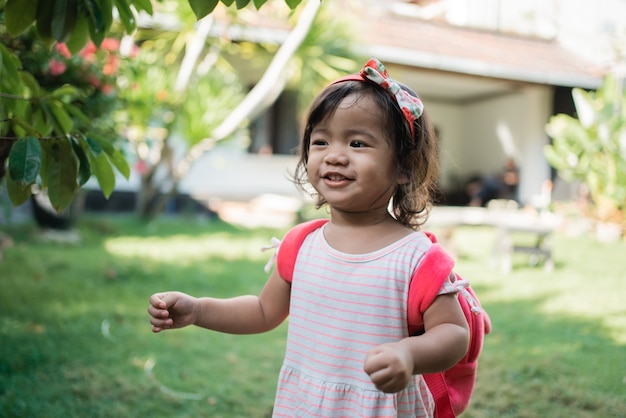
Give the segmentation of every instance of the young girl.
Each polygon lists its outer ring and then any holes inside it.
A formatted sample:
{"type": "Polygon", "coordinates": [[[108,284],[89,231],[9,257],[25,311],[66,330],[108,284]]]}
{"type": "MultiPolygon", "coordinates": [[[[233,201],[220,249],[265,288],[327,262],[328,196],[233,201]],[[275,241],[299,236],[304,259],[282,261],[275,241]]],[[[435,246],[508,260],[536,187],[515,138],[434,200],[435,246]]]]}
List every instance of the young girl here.
{"type": "Polygon", "coordinates": [[[411,90],[390,79],[381,63],[372,58],[360,73],[337,80],[322,91],[312,104],[305,129],[295,179],[303,189],[308,183],[314,189],[318,206],[327,205],[330,211],[330,221],[305,237],[297,255],[292,278],[281,277],[277,269],[272,272],[259,296],[242,296],[229,299],[197,298],[178,292],[152,294],[148,310],[153,332],[193,325],[225,333],[246,334],[270,331],[290,316],[285,358],[280,373],[273,417],[432,417],[435,413],[433,399],[421,374],[447,370],[464,356],[468,348],[468,326],[455,293],[463,286],[452,277],[445,281],[434,301],[423,311],[423,333],[411,337],[407,325],[407,311],[410,307],[409,287],[413,273],[432,244],[429,238],[418,229],[430,203],[430,193],[437,175],[437,150],[436,141],[420,100],[411,90]]]}

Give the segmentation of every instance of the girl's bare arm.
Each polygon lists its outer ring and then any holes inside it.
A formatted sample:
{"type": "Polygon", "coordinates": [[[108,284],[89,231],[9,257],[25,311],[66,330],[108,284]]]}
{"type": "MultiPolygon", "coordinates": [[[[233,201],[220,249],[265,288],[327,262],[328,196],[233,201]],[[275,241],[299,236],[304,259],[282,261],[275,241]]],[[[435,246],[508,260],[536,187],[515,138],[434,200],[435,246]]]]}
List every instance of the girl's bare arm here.
{"type": "Polygon", "coordinates": [[[152,295],[148,311],[151,317],[150,321],[154,332],[194,325],[221,332],[235,334],[248,334],[265,332],[278,326],[287,316],[289,311],[290,285],[286,282],[274,271],[267,281],[259,296],[248,295],[225,299],[221,299],[208,297],[196,298],[180,292],[165,292],[152,295]]]}
{"type": "Polygon", "coordinates": [[[413,374],[433,373],[445,370],[456,364],[467,352],[469,341],[469,330],[467,322],[455,294],[438,296],[433,303],[424,314],[425,327],[426,331],[423,335],[406,338],[400,341],[381,345],[373,348],[366,356],[364,368],[378,388],[383,391],[393,393],[405,388],[413,374]]]}
{"type": "Polygon", "coordinates": [[[289,313],[290,285],[280,277],[275,269],[266,283],[259,296],[248,295],[228,299],[204,298],[198,299],[198,312],[194,325],[217,331],[234,334],[246,334],[259,333],[271,330],[283,322],[289,313]]]}

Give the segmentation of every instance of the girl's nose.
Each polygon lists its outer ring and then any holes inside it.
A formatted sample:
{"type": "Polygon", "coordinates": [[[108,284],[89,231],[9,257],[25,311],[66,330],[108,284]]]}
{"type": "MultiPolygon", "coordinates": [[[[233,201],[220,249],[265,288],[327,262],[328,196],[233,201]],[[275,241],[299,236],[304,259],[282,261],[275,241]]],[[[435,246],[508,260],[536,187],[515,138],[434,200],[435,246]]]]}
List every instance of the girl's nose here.
{"type": "Polygon", "coordinates": [[[324,157],[324,162],[331,165],[346,165],[348,161],[348,158],[346,153],[338,147],[330,147],[327,151],[326,155],[324,157]]]}

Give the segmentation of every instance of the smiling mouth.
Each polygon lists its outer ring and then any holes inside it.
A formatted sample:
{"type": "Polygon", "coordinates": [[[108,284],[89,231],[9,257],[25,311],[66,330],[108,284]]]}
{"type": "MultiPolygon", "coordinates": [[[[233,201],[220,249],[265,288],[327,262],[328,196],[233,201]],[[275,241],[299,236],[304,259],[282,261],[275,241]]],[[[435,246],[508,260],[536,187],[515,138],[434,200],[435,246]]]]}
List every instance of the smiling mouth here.
{"type": "Polygon", "coordinates": [[[327,187],[335,188],[342,187],[346,186],[351,183],[353,179],[347,177],[343,175],[338,174],[327,174],[324,176],[322,178],[327,187]]]}
{"type": "Polygon", "coordinates": [[[325,179],[332,181],[340,181],[347,180],[349,179],[344,176],[335,174],[332,174],[324,176],[325,179]]]}

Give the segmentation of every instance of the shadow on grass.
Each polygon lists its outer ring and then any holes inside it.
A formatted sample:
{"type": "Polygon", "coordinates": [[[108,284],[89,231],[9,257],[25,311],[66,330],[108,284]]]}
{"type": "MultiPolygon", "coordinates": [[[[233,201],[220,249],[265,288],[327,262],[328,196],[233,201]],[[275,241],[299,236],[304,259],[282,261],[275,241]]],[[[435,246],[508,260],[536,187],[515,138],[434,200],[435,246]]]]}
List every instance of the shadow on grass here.
{"type": "MultiPolygon", "coordinates": [[[[6,259],[0,266],[0,417],[56,417],[75,416],[120,417],[154,416],[248,418],[266,418],[270,412],[285,343],[285,327],[256,336],[231,336],[193,328],[152,335],[146,311],[148,295],[158,291],[174,289],[197,295],[225,297],[258,292],[267,278],[262,269],[269,254],[256,260],[241,252],[211,252],[200,247],[200,257],[189,257],[202,243],[197,236],[206,235],[206,240],[255,248],[277,232],[270,230],[250,231],[219,222],[208,223],[164,219],[144,225],[132,219],[84,219],[82,245],[66,246],[38,241],[30,230],[15,236],[16,245],[5,253],[6,259]],[[162,251],[155,256],[149,251],[132,252],[152,236],[160,240],[152,249],[162,251]],[[192,243],[172,256],[177,236],[192,243]],[[105,244],[115,238],[127,239],[112,250],[105,244]]],[[[626,417],[626,348],[611,340],[609,331],[596,322],[567,315],[546,314],[542,309],[547,297],[534,297],[530,291],[555,277],[517,264],[511,280],[486,271],[482,254],[489,250],[490,232],[473,230],[461,252],[463,265],[458,272],[468,279],[491,275],[473,285],[481,299],[492,320],[494,331],[487,336],[472,405],[463,417],[539,417],[626,417]],[[495,287],[501,296],[513,292],[525,280],[527,298],[504,302],[492,297],[495,287]]],[[[577,286],[588,285],[592,273],[607,277],[598,266],[583,265],[571,270],[575,261],[585,259],[594,247],[574,246],[581,251],[556,266],[561,280],[571,280],[580,270],[577,286]]],[[[537,288],[537,295],[551,291],[537,288]]]]}
{"type": "MultiPolygon", "coordinates": [[[[465,417],[546,417],[557,418],[596,417],[626,417],[626,347],[615,343],[610,337],[610,332],[594,322],[563,315],[550,315],[541,312],[542,299],[509,302],[484,304],[493,322],[493,332],[487,336],[483,353],[481,357],[475,395],[465,417]]],[[[480,296],[480,287],[476,290],[480,296]]]]}
{"type": "MultiPolygon", "coordinates": [[[[196,295],[231,296],[247,293],[258,293],[266,278],[262,260],[251,259],[243,253],[226,257],[211,255],[185,262],[183,247],[182,261],[112,252],[104,247],[114,237],[166,240],[175,237],[192,240],[203,234],[208,242],[213,238],[219,245],[225,234],[234,242],[246,246],[251,236],[261,236],[266,243],[272,235],[267,231],[246,231],[221,222],[201,223],[166,219],[150,224],[137,224],[135,220],[87,218],[80,225],[82,240],[79,245],[66,245],[42,240],[39,231],[27,224],[11,229],[16,244],[5,253],[5,260],[0,265],[0,417],[55,417],[78,416],[113,417],[162,416],[266,417],[271,406],[284,343],[284,333],[281,329],[267,335],[236,338],[197,329],[189,329],[154,335],[150,331],[146,310],[150,293],[165,290],[180,290],[196,295]],[[185,393],[199,394],[191,399],[180,395],[185,393]],[[153,378],[147,371],[152,363],[153,378]]],[[[166,244],[162,254],[172,252],[166,244]]]]}

